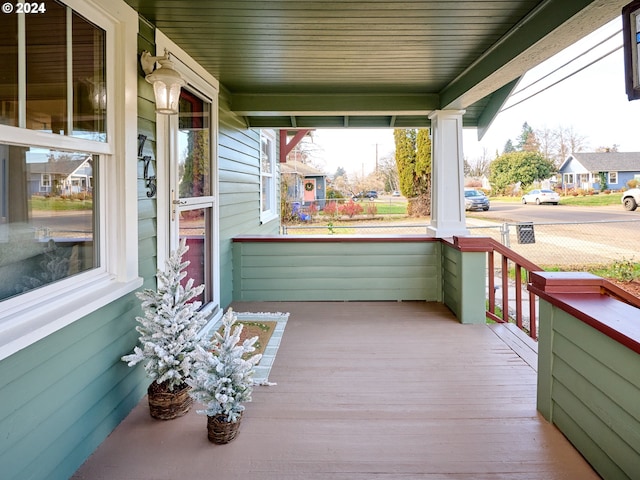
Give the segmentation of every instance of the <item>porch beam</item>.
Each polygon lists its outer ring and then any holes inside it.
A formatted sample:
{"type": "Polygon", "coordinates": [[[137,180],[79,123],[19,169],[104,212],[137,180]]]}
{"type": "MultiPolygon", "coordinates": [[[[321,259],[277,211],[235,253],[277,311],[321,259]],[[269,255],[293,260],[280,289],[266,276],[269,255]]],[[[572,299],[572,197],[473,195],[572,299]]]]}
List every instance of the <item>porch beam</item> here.
{"type": "Polygon", "coordinates": [[[298,115],[335,116],[337,111],[342,115],[427,115],[432,111],[439,108],[439,96],[435,94],[317,94],[313,93],[305,94],[265,94],[242,93],[231,95],[231,105],[234,112],[242,116],[287,116],[298,115]]]}

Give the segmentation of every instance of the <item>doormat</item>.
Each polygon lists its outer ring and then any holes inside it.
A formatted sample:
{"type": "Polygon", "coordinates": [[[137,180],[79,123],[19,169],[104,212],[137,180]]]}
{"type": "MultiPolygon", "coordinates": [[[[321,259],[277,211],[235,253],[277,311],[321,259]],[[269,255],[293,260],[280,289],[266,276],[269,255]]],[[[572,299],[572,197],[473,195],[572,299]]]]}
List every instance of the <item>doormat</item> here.
{"type": "MultiPolygon", "coordinates": [[[[244,325],[241,335],[241,340],[255,336],[259,337],[258,341],[261,345],[256,345],[256,353],[262,353],[262,357],[255,368],[254,381],[255,384],[269,384],[268,380],[271,368],[275,359],[289,315],[289,313],[283,313],[279,312],[275,313],[265,312],[256,313],[250,312],[234,312],[237,316],[238,322],[244,325]]],[[[220,321],[213,328],[214,332],[222,326],[220,321]]]]}

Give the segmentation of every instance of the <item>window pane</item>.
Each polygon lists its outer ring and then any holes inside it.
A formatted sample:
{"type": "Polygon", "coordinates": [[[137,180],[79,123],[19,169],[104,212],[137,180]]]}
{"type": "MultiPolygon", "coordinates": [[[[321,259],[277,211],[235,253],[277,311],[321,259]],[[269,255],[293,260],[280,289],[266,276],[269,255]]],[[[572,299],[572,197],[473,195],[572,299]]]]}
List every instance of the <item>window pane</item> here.
{"type": "Polygon", "coordinates": [[[208,250],[208,246],[211,242],[207,238],[207,232],[212,231],[207,226],[211,212],[211,208],[196,209],[181,211],[179,219],[179,237],[181,242],[184,238],[189,249],[182,260],[191,262],[186,269],[187,274],[182,281],[183,286],[190,279],[194,280],[193,286],[204,284],[205,288],[202,294],[191,301],[199,301],[203,304],[210,301],[209,294],[210,290],[208,280],[209,275],[207,266],[208,250]]]}
{"type": "Polygon", "coordinates": [[[0,300],[5,299],[97,267],[96,222],[96,200],[94,188],[94,173],[97,169],[97,158],[87,153],[69,153],[38,148],[20,147],[0,144],[0,300]]]}
{"type": "Polygon", "coordinates": [[[73,114],[73,130],[72,135],[97,141],[106,141],[106,97],[105,60],[105,32],[78,15],[73,13],[72,25],[73,47],[72,46],[74,103],[73,114]]]}
{"type": "Polygon", "coordinates": [[[209,140],[210,135],[209,114],[210,104],[182,88],[180,99],[179,109],[178,158],[179,193],[180,197],[198,197],[211,195],[210,147],[209,140]]]}
{"type": "Polygon", "coordinates": [[[273,161],[272,154],[272,141],[269,137],[263,136],[261,138],[261,170],[263,174],[268,174],[272,173],[272,165],[273,161]]]}
{"type": "Polygon", "coordinates": [[[270,213],[274,209],[275,197],[275,190],[273,174],[274,170],[275,154],[275,143],[273,138],[264,132],[261,132],[261,213],[270,213]]]}
{"type": "Polygon", "coordinates": [[[47,2],[46,13],[25,15],[26,35],[26,53],[27,95],[26,114],[27,128],[35,130],[60,134],[68,134],[67,117],[67,59],[66,36],[66,8],[56,2],[47,2]]]}
{"type": "Polygon", "coordinates": [[[18,126],[18,56],[17,15],[9,15],[5,14],[0,16],[0,44],[4,53],[2,59],[2,66],[0,69],[0,124],[14,126],[18,126]]]}
{"type": "Polygon", "coordinates": [[[265,212],[272,210],[271,200],[272,184],[273,181],[271,177],[262,177],[262,211],[265,212]]]}

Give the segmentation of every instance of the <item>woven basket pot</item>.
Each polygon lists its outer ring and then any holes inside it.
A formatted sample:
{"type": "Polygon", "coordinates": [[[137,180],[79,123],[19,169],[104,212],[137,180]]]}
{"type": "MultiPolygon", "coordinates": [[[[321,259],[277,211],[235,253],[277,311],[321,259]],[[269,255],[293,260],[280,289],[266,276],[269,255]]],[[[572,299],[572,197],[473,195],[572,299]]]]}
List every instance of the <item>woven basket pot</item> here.
{"type": "Polygon", "coordinates": [[[237,422],[233,423],[226,420],[226,415],[207,416],[207,420],[208,440],[216,444],[225,444],[231,442],[237,435],[241,422],[242,412],[238,418],[237,422]]]}
{"type": "Polygon", "coordinates": [[[148,388],[148,398],[150,413],[151,417],[161,420],[170,420],[185,415],[189,410],[194,400],[189,395],[190,388],[186,383],[176,387],[171,391],[163,384],[159,384],[154,381],[148,388]]]}

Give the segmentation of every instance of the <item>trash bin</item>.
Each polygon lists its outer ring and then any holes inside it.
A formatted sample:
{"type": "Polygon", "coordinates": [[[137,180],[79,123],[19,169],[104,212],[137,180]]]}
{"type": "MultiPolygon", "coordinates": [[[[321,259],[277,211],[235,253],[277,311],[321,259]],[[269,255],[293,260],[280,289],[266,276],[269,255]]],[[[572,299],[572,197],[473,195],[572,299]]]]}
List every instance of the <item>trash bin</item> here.
{"type": "Polygon", "coordinates": [[[533,222],[528,222],[524,223],[520,223],[516,224],[517,240],[519,244],[528,244],[535,243],[535,239],[534,228],[533,222]]]}

